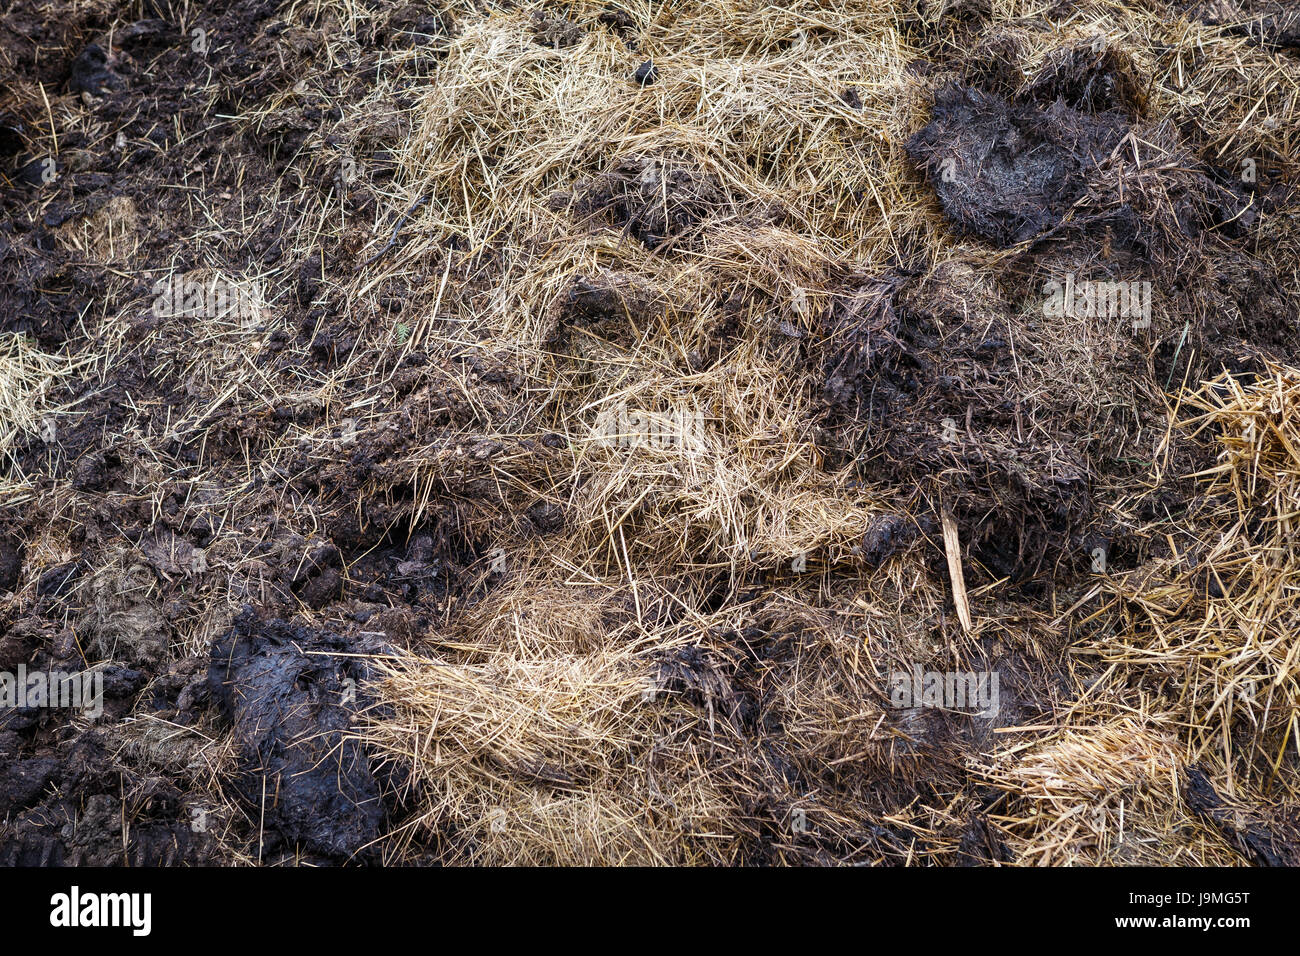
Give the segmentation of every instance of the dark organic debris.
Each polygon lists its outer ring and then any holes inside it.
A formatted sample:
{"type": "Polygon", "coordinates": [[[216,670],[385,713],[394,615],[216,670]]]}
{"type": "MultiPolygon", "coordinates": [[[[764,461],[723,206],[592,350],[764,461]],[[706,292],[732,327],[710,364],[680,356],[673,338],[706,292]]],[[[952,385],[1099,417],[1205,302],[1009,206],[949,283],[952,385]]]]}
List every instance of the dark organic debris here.
{"type": "Polygon", "coordinates": [[[0,813],[6,813],[25,807],[38,799],[58,773],[59,761],[48,758],[32,758],[13,762],[0,769],[0,813]]]}
{"type": "MultiPolygon", "coordinates": [[[[954,259],[922,279],[897,272],[854,282],[830,313],[823,393],[829,432],[849,428],[861,476],[878,479],[886,475],[921,488],[934,507],[941,498],[956,517],[968,552],[994,575],[1026,582],[1065,554],[1072,532],[1090,511],[1089,468],[1083,440],[1064,432],[1030,442],[1019,436],[1016,419],[1019,379],[1008,345],[998,330],[1007,328],[1011,311],[990,277],[954,259]]],[[[863,560],[876,567],[927,529],[914,522],[880,518],[863,538],[863,560]]]]}
{"type": "Polygon", "coordinates": [[[73,92],[82,92],[97,96],[107,90],[119,90],[125,88],[125,83],[113,70],[109,55],[98,43],[91,43],[76,57],[71,66],[69,80],[69,89],[73,92]]]}
{"type": "Polygon", "coordinates": [[[993,862],[1010,862],[1014,857],[995,829],[991,827],[986,814],[973,815],[969,823],[962,833],[958,851],[958,866],[986,866],[993,862]]]}
{"type": "Polygon", "coordinates": [[[1145,108],[1145,93],[1134,69],[1125,55],[1109,47],[1103,38],[1099,37],[1092,41],[1052,51],[1043,65],[1021,93],[1021,98],[1045,108],[1058,101],[1075,110],[1092,114],[1115,112],[1134,120],[1145,108]]]}
{"type": "Polygon", "coordinates": [[[301,628],[279,620],[261,620],[248,608],[238,616],[231,630],[213,645],[208,679],[210,695],[223,715],[232,722],[240,757],[239,795],[259,814],[264,808],[266,829],[279,832],[287,843],[330,858],[348,859],[362,853],[379,836],[384,814],[383,802],[364,749],[351,735],[356,683],[340,660],[327,653],[346,650],[346,643],[334,634],[301,628]]]}
{"type": "Polygon", "coordinates": [[[685,160],[651,156],[635,156],[622,159],[609,172],[578,182],[571,193],[562,193],[552,197],[552,206],[561,209],[568,208],[581,218],[604,217],[625,229],[652,249],[674,238],[682,237],[729,205],[720,179],[685,160]]]}
{"type": "Polygon", "coordinates": [[[557,49],[573,46],[582,40],[584,33],[581,26],[561,17],[551,18],[535,13],[531,25],[534,41],[540,45],[557,49]]]}
{"type": "Polygon", "coordinates": [[[909,545],[919,537],[921,530],[915,520],[901,514],[886,514],[874,518],[863,537],[862,548],[864,561],[871,567],[878,567],[891,557],[909,545]]]}
{"type": "Polygon", "coordinates": [[[662,311],[665,304],[663,296],[643,280],[632,275],[607,272],[599,275],[575,277],[561,301],[561,319],[563,324],[572,323],[626,327],[643,329],[662,311]]]}
{"type": "Polygon", "coordinates": [[[1281,48],[1300,49],[1300,11],[1291,0],[1220,0],[1220,2],[1200,2],[1192,11],[1208,24],[1225,27],[1228,32],[1241,35],[1260,45],[1281,48]]]}
{"type": "Polygon", "coordinates": [[[20,579],[25,550],[24,545],[19,541],[10,540],[0,535],[0,591],[11,590],[16,588],[20,579]]]}
{"type": "Polygon", "coordinates": [[[562,506],[552,502],[540,501],[528,507],[526,514],[533,525],[540,533],[547,534],[556,532],[562,529],[564,525],[564,512],[562,506]]]}
{"type": "Polygon", "coordinates": [[[936,94],[932,121],[908,141],[906,151],[925,171],[947,215],[960,231],[1005,247],[1030,239],[1059,224],[1087,189],[1086,174],[1106,158],[1128,132],[1123,120],[1111,115],[1094,116],[1078,112],[1059,101],[1044,109],[1012,103],[970,87],[948,86],[936,94]]]}
{"type": "Polygon", "coordinates": [[[1193,766],[1188,768],[1184,787],[1184,799],[1192,810],[1219,830],[1231,842],[1237,845],[1247,857],[1259,866],[1295,866],[1299,864],[1296,833],[1292,833],[1289,839],[1261,821],[1244,819],[1226,804],[1200,768],[1193,766]]]}
{"type": "Polygon", "coordinates": [[[72,561],[53,567],[41,574],[37,582],[37,594],[41,596],[57,597],[67,592],[80,573],[80,567],[77,561],[72,561]]]}
{"type": "Polygon", "coordinates": [[[677,696],[719,719],[728,721],[735,726],[743,726],[753,719],[753,704],[736,684],[729,673],[729,665],[705,648],[691,646],[658,655],[648,696],[668,695],[677,696]]]}

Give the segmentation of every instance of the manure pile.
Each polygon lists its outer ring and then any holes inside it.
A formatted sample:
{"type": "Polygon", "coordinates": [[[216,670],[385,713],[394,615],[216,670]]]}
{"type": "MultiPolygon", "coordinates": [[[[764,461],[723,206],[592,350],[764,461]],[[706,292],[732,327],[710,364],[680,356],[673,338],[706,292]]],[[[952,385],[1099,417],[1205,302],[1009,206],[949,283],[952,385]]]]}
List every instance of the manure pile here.
{"type": "Polygon", "coordinates": [[[969,0],[571,0],[234,0],[13,0],[0,25],[0,863],[840,865],[1300,864],[1300,15],[1284,2],[969,0]],[[76,702],[31,693],[31,680],[88,692],[76,702]]]}

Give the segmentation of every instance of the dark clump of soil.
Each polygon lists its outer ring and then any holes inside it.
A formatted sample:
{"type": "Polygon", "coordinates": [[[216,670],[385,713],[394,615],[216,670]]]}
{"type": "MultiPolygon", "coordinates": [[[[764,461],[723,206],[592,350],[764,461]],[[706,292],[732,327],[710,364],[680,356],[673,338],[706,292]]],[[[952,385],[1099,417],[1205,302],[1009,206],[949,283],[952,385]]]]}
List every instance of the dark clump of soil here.
{"type": "Polygon", "coordinates": [[[580,275],[574,278],[557,305],[557,319],[553,337],[558,338],[576,326],[608,340],[624,340],[633,339],[643,333],[666,308],[667,302],[663,294],[644,280],[632,275],[607,271],[594,275],[580,275]]]}
{"type": "Polygon", "coordinates": [[[648,156],[635,156],[622,159],[611,171],[578,182],[571,193],[561,193],[552,197],[551,206],[557,209],[569,209],[580,218],[603,218],[612,225],[621,227],[653,249],[671,239],[685,236],[702,223],[730,206],[727,195],[718,178],[682,159],[648,156]]]}
{"type": "Polygon", "coordinates": [[[539,533],[544,534],[555,533],[563,528],[565,521],[565,517],[563,509],[560,505],[550,502],[539,501],[528,508],[526,513],[530,521],[539,533]]]}
{"type": "Polygon", "coordinates": [[[248,608],[236,620],[231,630],[213,646],[208,679],[211,697],[224,716],[232,722],[239,753],[241,773],[235,784],[241,796],[255,812],[265,808],[267,830],[276,832],[291,847],[298,846],[310,853],[341,860],[353,858],[379,837],[384,815],[383,801],[364,748],[351,736],[357,681],[334,653],[350,650],[348,644],[336,635],[304,628],[278,620],[261,620],[248,608]]]}
{"type": "Polygon", "coordinates": [[[1018,64],[1023,51],[1022,41],[1012,34],[994,33],[985,37],[968,52],[961,65],[961,74],[966,84],[1003,96],[1010,96],[1023,85],[1025,77],[1018,64]]]}
{"type": "Polygon", "coordinates": [[[1012,103],[977,89],[953,85],[937,92],[932,121],[908,141],[906,151],[926,172],[948,218],[965,234],[977,236],[1003,248],[1037,236],[1058,224],[1086,190],[1086,173],[1110,154],[1128,130],[1119,116],[1083,114],[1059,101],[1044,109],[1012,103]]]}
{"type": "MultiPolygon", "coordinates": [[[[831,444],[848,444],[862,478],[886,479],[914,489],[929,502],[921,510],[932,523],[942,507],[954,513],[973,558],[994,575],[1025,583],[1065,559],[1073,538],[1091,512],[1087,435],[1035,433],[1025,427],[1026,406],[1007,334],[1010,311],[994,281],[956,260],[923,277],[896,272],[864,281],[848,291],[829,317],[832,329],[825,361],[825,428],[831,444]]],[[[864,557],[878,565],[927,530],[915,523],[882,516],[863,541],[864,557]]]]}
{"type": "Polygon", "coordinates": [[[72,63],[68,84],[71,91],[98,95],[107,90],[119,90],[125,87],[123,80],[115,74],[111,68],[108,53],[97,44],[92,43],[83,50],[72,63]]]}
{"type": "Polygon", "coordinates": [[[730,663],[719,659],[702,647],[687,647],[659,655],[655,665],[654,692],[679,696],[694,706],[714,712],[738,727],[750,726],[755,716],[753,698],[737,686],[730,663]]]}
{"type": "Polygon", "coordinates": [[[10,591],[16,588],[20,579],[25,548],[21,540],[11,539],[0,535],[0,591],[10,591]]]}
{"type": "Polygon", "coordinates": [[[1058,101],[1075,110],[1092,114],[1116,112],[1135,120],[1143,111],[1146,99],[1143,87],[1132,66],[1124,55],[1108,48],[1099,40],[1053,51],[1039,71],[1021,91],[1021,99],[1046,107],[1058,101]]]}
{"type": "Polygon", "coordinates": [[[77,562],[73,561],[53,567],[43,573],[37,583],[37,596],[56,597],[64,593],[78,576],[80,568],[77,562]]]}
{"type": "Polygon", "coordinates": [[[24,807],[36,801],[45,789],[56,777],[60,766],[58,760],[42,757],[15,761],[8,765],[0,775],[0,812],[7,812],[24,807]]]}
{"type": "Polygon", "coordinates": [[[191,824],[190,800],[178,785],[144,766],[133,764],[105,731],[90,729],[38,756],[25,756],[19,732],[0,730],[0,836],[0,866],[154,866],[211,862],[216,850],[209,834],[191,824]]]}
{"type": "Polygon", "coordinates": [[[863,559],[872,567],[880,567],[891,557],[903,550],[915,541],[926,530],[918,520],[910,516],[898,514],[885,514],[875,517],[864,534],[862,545],[863,559]]]}
{"type": "Polygon", "coordinates": [[[575,45],[582,39],[584,32],[581,26],[561,17],[547,17],[541,14],[535,14],[531,26],[535,42],[543,46],[559,49],[575,45]]]}

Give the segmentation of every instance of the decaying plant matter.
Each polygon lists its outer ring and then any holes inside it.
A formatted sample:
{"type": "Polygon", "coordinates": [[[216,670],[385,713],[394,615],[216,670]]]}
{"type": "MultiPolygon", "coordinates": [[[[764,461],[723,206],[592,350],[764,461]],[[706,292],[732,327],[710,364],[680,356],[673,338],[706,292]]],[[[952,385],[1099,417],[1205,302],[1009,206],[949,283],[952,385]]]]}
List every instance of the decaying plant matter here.
{"type": "Polygon", "coordinates": [[[0,861],[1040,865],[1075,863],[1268,864],[1296,861],[1298,702],[1292,542],[1300,443],[1296,117],[1300,67],[1286,13],[1241,4],[670,0],[344,5],[219,2],[202,11],[102,0],[46,37],[63,59],[47,64],[16,32],[0,33],[2,200],[15,225],[0,235],[0,633],[0,667],[100,667],[110,678],[106,715],[0,714],[0,861]],[[997,674],[992,707],[897,699],[898,674],[997,674]]]}

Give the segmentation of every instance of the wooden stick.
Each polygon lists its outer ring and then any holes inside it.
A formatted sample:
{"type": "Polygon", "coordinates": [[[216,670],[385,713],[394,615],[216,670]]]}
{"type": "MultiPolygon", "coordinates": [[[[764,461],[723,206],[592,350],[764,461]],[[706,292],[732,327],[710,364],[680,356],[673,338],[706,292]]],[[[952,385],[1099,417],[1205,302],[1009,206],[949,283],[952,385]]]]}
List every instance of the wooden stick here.
{"type": "Polygon", "coordinates": [[[959,536],[955,521],[951,515],[945,511],[942,515],[942,524],[946,558],[951,581],[954,601],[961,624],[965,633],[970,634],[973,628],[962,567],[959,536]]]}

